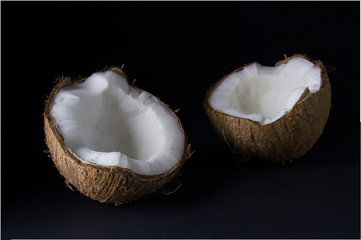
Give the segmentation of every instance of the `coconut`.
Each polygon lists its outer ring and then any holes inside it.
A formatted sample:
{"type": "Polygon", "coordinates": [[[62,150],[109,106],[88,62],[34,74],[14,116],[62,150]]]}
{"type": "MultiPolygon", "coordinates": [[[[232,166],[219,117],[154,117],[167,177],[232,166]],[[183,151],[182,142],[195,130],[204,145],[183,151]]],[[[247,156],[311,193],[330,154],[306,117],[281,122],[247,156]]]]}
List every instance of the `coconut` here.
{"type": "Polygon", "coordinates": [[[190,146],[187,141],[180,121],[174,112],[165,104],[149,93],[128,84],[127,78],[122,69],[115,67],[92,74],[90,77],[78,80],[73,80],[69,78],[60,78],[46,102],[44,115],[46,142],[53,161],[60,174],[64,177],[68,186],[95,200],[106,203],[113,203],[117,205],[132,201],[158,191],[168,182],[177,175],[185,161],[190,155],[190,146]]]}
{"type": "Polygon", "coordinates": [[[255,63],[249,64],[237,69],[220,80],[207,92],[205,99],[205,109],[211,123],[217,132],[225,141],[233,152],[241,154],[247,159],[252,157],[272,162],[283,162],[298,158],[310,150],[322,133],[328,118],[331,105],[331,88],[325,67],[320,60],[312,61],[305,56],[296,54],[279,62],[273,67],[268,67],[255,63]]]}

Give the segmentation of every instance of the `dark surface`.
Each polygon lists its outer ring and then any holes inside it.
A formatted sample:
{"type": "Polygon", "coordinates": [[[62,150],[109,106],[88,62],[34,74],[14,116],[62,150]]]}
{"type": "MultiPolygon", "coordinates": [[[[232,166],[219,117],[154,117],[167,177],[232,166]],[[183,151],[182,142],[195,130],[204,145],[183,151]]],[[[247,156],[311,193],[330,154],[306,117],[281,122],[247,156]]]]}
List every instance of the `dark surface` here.
{"type": "Polygon", "coordinates": [[[232,2],[224,3],[212,2],[142,3],[138,2],[84,3],[45,3],[1,2],[2,64],[1,68],[2,136],[1,168],[2,184],[2,239],[19,238],[360,238],[360,129],[359,120],[360,44],[360,2],[300,2],[296,3],[232,2]],[[161,195],[117,207],[99,203],[67,188],[45,151],[42,114],[46,97],[50,92],[56,78],[61,75],[73,77],[86,76],[107,66],[123,64],[130,79],[137,78],[137,85],[155,95],[175,109],[180,108],[179,116],[195,152],[177,179],[184,184],[177,192],[168,196],[161,195]],[[203,109],[203,98],[208,88],[224,75],[238,67],[254,61],[271,66],[283,58],[283,54],[290,56],[296,53],[304,53],[313,59],[320,59],[328,66],[332,92],[332,107],[329,119],[323,134],[310,152],[292,163],[278,166],[265,164],[255,161],[239,163],[240,157],[230,152],[223,141],[213,131],[203,109]]]}

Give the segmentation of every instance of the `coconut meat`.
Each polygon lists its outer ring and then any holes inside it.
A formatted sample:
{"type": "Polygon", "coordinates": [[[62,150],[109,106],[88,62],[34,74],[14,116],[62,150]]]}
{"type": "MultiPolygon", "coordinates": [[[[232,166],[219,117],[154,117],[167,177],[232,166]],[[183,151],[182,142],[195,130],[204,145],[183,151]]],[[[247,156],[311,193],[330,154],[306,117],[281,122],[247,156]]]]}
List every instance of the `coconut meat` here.
{"type": "Polygon", "coordinates": [[[212,108],[216,110],[232,116],[249,119],[258,122],[262,125],[270,124],[278,119],[291,110],[308,87],[310,95],[320,90],[321,84],[321,69],[306,59],[299,57],[295,57],[286,63],[273,67],[262,66],[256,63],[247,66],[240,71],[235,72],[226,77],[211,94],[209,101],[212,108]]]}
{"type": "Polygon", "coordinates": [[[127,80],[118,73],[111,71],[106,71],[93,74],[83,82],[62,88],[55,96],[52,107],[52,116],[57,125],[67,147],[76,155],[84,160],[103,166],[116,166],[130,169],[137,174],[150,175],[159,174],[171,169],[181,158],[183,153],[184,137],[183,131],[177,119],[156,97],[144,91],[129,86],[127,80]]]}

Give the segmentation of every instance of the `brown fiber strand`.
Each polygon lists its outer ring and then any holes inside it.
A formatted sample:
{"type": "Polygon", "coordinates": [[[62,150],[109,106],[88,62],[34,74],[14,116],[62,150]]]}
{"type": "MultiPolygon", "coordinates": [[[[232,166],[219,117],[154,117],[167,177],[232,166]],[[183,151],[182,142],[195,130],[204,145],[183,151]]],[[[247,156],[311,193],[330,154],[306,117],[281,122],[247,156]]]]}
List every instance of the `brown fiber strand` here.
{"type": "MultiPolygon", "coordinates": [[[[102,166],[92,163],[80,158],[75,154],[66,145],[51,114],[51,108],[55,96],[60,89],[66,86],[79,83],[86,79],[73,79],[61,77],[46,101],[44,115],[44,129],[46,137],[46,142],[53,161],[60,174],[66,179],[66,185],[73,190],[76,189],[81,193],[95,200],[106,203],[111,203],[118,205],[132,201],[160,190],[164,184],[172,180],[179,172],[182,166],[191,155],[191,151],[190,144],[187,143],[187,138],[181,125],[180,121],[174,112],[165,104],[159,101],[164,107],[170,111],[177,120],[184,136],[183,151],[181,159],[169,170],[163,173],[155,175],[143,175],[137,174],[128,169],[117,167],[102,166]]],[[[122,69],[115,67],[110,67],[107,71],[113,71],[126,78],[126,76],[122,69]]]]}
{"type": "MultiPolygon", "coordinates": [[[[308,95],[309,91],[307,88],[294,107],[281,118],[270,124],[265,125],[261,125],[257,122],[247,119],[239,118],[217,111],[210,106],[209,102],[209,98],[213,92],[228,75],[225,76],[209,89],[205,97],[204,106],[207,114],[211,123],[218,134],[227,144],[232,152],[238,152],[245,156],[249,155],[256,158],[271,162],[281,162],[290,161],[299,157],[306,153],[315,143],[322,133],[328,118],[331,105],[331,88],[326,69],[320,60],[313,61],[309,59],[304,55],[297,54],[291,57],[288,57],[284,60],[276,63],[276,66],[286,63],[295,57],[300,57],[305,58],[312,62],[321,69],[321,86],[318,92],[308,95]]],[[[246,66],[237,69],[230,74],[243,70],[246,66]]]]}
{"type": "Polygon", "coordinates": [[[182,185],[182,182],[178,180],[173,181],[178,183],[178,184],[173,190],[169,191],[167,191],[163,188],[162,187],[162,191],[164,195],[170,195],[174,193],[179,190],[182,185]]]}

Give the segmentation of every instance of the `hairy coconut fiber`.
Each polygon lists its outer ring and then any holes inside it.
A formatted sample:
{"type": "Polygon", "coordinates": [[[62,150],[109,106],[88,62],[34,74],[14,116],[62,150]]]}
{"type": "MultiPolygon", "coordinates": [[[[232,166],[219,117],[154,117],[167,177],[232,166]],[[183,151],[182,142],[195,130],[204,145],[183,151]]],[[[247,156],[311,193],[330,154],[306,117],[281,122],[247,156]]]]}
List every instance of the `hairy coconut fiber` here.
{"type": "MultiPolygon", "coordinates": [[[[175,166],[163,173],[155,175],[142,175],[135,173],[129,169],[123,168],[116,166],[103,166],[95,164],[78,157],[64,142],[64,140],[52,116],[51,110],[54,98],[57,93],[61,88],[84,81],[84,79],[74,81],[69,78],[59,78],[58,82],[52,91],[46,102],[44,116],[44,128],[46,136],[46,142],[53,161],[60,174],[66,179],[66,183],[69,188],[79,190],[81,193],[95,200],[105,203],[113,203],[117,205],[129,202],[148,195],[161,189],[164,184],[168,182],[177,175],[181,167],[190,155],[190,146],[184,139],[182,158],[177,162],[175,166]]],[[[121,68],[114,67],[106,70],[115,72],[127,78],[121,68]]],[[[183,133],[184,131],[178,118],[175,114],[169,107],[162,103],[176,118],[183,133]]]]}
{"type": "MultiPolygon", "coordinates": [[[[205,99],[205,109],[211,123],[220,137],[225,140],[232,151],[243,155],[245,159],[252,158],[256,158],[271,162],[283,162],[298,158],[310,150],[322,133],[328,117],[331,106],[331,89],[326,70],[322,62],[318,60],[312,61],[301,55],[296,55],[277,63],[276,66],[286,63],[294,57],[303,57],[310,61],[321,69],[321,86],[319,91],[313,94],[308,95],[308,87],[293,108],[279,119],[267,125],[262,125],[258,122],[225,114],[212,108],[209,102],[209,99],[212,93],[217,87],[228,75],[224,77],[213,86],[207,93],[205,99]]],[[[242,71],[245,67],[241,67],[231,73],[242,71]]]]}

